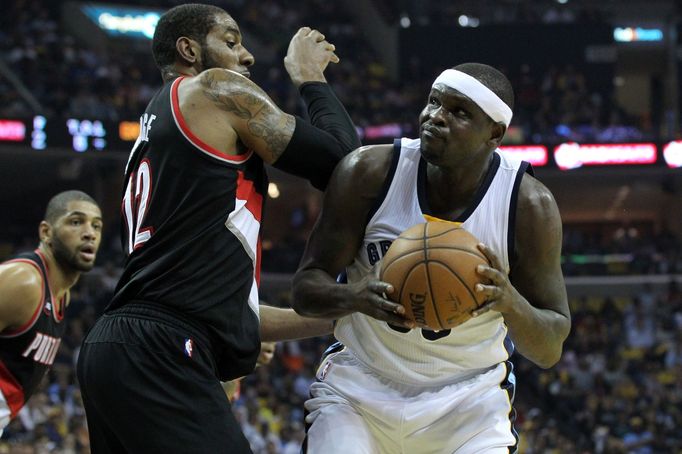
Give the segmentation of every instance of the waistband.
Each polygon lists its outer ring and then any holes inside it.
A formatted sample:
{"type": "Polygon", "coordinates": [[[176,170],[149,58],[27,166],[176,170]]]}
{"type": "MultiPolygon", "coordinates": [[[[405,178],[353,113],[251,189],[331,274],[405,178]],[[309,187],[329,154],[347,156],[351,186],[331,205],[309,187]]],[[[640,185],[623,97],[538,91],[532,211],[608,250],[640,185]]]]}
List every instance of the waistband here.
{"type": "Polygon", "coordinates": [[[140,318],[167,324],[179,329],[186,331],[190,336],[207,350],[213,354],[213,344],[210,337],[207,333],[205,328],[193,321],[185,314],[167,306],[159,303],[148,301],[135,300],[129,302],[121,307],[105,313],[105,316],[114,317],[128,317],[140,318]]]}

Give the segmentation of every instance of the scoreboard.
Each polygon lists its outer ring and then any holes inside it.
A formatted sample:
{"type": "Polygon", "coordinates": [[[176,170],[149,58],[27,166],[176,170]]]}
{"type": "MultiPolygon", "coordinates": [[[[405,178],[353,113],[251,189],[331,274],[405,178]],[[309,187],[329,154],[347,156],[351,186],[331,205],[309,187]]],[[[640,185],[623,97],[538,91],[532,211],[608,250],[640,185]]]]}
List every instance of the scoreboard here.
{"type": "MultiPolygon", "coordinates": [[[[43,116],[35,116],[28,119],[0,119],[0,143],[12,143],[24,145],[38,151],[43,151],[51,148],[68,149],[76,153],[129,152],[140,132],[140,121],[124,121],[118,122],[79,118],[55,118],[49,119],[43,116]]],[[[682,167],[682,141],[671,141],[664,143],[616,143],[582,144],[571,142],[552,144],[507,145],[499,147],[503,153],[528,161],[536,167],[553,167],[562,170],[569,170],[589,166],[621,166],[626,165],[647,166],[656,165],[677,168],[682,167]]],[[[400,137],[404,131],[399,125],[391,124],[365,127],[357,130],[361,137],[390,142],[393,138],[400,137]]]]}
{"type": "Polygon", "coordinates": [[[80,119],[74,118],[49,120],[43,116],[36,116],[31,119],[0,119],[0,142],[23,144],[35,150],[45,150],[49,148],[67,148],[79,153],[90,151],[102,151],[110,149],[125,150],[131,146],[126,141],[121,139],[117,131],[112,129],[115,125],[98,120],[80,119]]]}

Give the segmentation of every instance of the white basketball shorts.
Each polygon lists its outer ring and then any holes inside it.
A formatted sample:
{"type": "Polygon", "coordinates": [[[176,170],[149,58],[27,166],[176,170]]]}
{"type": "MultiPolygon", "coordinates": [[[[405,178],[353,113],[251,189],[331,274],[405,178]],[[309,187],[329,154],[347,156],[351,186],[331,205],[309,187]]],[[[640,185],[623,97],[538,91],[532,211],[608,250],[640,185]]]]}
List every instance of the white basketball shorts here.
{"type": "Polygon", "coordinates": [[[419,387],[395,383],[383,378],[363,364],[348,349],[327,355],[318,369],[317,380],[311,387],[311,397],[306,403],[307,440],[304,444],[304,452],[312,454],[438,454],[455,453],[459,454],[504,453],[516,452],[518,438],[513,426],[515,414],[512,406],[515,381],[511,363],[501,363],[490,370],[467,380],[439,387],[419,387]]]}

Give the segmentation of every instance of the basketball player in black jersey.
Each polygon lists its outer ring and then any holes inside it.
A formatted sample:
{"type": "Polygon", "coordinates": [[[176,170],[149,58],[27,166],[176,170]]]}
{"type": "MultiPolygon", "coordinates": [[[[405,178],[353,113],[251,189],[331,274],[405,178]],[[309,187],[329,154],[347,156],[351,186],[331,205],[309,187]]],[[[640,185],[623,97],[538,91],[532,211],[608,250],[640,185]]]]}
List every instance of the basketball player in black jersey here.
{"type": "Polygon", "coordinates": [[[39,225],[40,244],[35,251],[22,254],[0,265],[0,435],[4,428],[33,394],[53,362],[65,329],[64,314],[69,301],[69,290],[77,281],[81,273],[92,269],[101,238],[102,224],[101,212],[96,202],[88,195],[79,191],[67,191],[56,195],[48,203],[44,220],[39,225]]]}
{"type": "Polygon", "coordinates": [[[230,409],[220,383],[252,372],[262,341],[317,335],[330,331],[331,322],[302,318],[290,310],[261,307],[259,321],[260,230],[267,179],[264,162],[310,180],[313,185],[323,190],[338,160],[360,144],[352,122],[326,83],[323,72],[329,63],[338,61],[333,47],[320,32],[303,27],[292,39],[285,62],[286,69],[306,102],[312,125],[281,111],[258,86],[249,80],[249,68],[255,60],[243,45],[241,32],[233,17],[215,6],[189,4],[172,8],[159,19],[153,41],[153,55],[165,81],[141,117],[141,132],[128,160],[122,206],[123,246],[128,256],[111,304],[84,340],[77,368],[94,452],[149,452],[246,453],[251,451],[230,409]]]}

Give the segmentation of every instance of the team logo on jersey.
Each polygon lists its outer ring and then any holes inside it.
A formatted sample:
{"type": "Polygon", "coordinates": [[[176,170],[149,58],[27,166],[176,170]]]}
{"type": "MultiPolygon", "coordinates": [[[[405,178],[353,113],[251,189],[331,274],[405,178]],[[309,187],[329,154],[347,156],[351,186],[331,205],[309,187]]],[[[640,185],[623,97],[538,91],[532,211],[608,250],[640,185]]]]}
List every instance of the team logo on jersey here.
{"type": "Polygon", "coordinates": [[[185,355],[191,358],[193,354],[193,342],[191,338],[187,338],[186,340],[185,338],[184,349],[185,355]]]}

